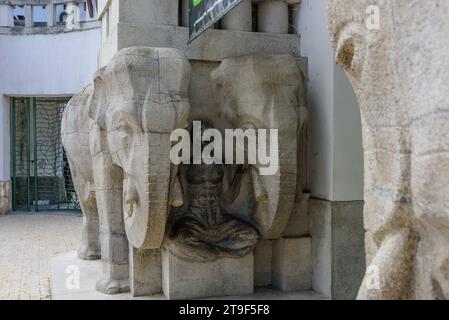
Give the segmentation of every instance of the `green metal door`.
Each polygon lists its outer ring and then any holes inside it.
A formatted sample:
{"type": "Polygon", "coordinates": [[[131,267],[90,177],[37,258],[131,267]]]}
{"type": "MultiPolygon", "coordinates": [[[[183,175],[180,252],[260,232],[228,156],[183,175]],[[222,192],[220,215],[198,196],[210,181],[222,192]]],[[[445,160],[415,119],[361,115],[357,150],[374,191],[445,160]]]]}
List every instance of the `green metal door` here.
{"type": "Polygon", "coordinates": [[[11,102],[12,144],[11,152],[12,164],[13,202],[13,211],[54,211],[79,210],[79,203],[73,185],[70,171],[61,140],[60,133],[62,114],[67,104],[68,99],[17,98],[12,98],[11,102]]]}

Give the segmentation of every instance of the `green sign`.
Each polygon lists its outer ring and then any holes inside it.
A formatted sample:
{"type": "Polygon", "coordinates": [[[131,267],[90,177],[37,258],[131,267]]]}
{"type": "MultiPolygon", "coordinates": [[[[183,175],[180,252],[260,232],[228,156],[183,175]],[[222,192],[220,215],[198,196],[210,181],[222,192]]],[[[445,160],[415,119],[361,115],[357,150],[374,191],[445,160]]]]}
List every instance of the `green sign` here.
{"type": "Polygon", "coordinates": [[[222,18],[225,14],[231,10],[236,6],[244,0],[190,0],[189,12],[190,20],[189,19],[190,31],[190,38],[189,42],[193,41],[197,37],[222,18]]]}

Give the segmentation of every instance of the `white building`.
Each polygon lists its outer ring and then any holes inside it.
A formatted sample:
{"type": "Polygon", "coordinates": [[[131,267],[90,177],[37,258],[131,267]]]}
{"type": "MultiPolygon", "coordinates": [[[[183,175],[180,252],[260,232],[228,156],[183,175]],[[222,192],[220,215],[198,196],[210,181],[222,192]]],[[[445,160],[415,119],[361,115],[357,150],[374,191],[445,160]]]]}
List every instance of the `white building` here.
{"type": "Polygon", "coordinates": [[[3,194],[1,211],[37,209],[34,197],[36,193],[42,211],[49,208],[49,194],[58,192],[59,188],[49,177],[61,175],[63,170],[60,144],[50,144],[58,130],[58,124],[48,131],[50,122],[59,121],[60,108],[74,93],[78,92],[91,81],[93,73],[97,70],[97,52],[99,48],[101,35],[100,24],[96,18],[97,14],[95,2],[91,14],[85,1],[58,1],[46,0],[18,1],[0,1],[0,171],[0,182],[3,194]],[[34,171],[38,172],[39,179],[34,179],[34,171]],[[16,179],[15,189],[11,187],[11,182],[16,179]],[[27,115],[25,104],[31,109],[27,115]],[[37,105],[35,118],[33,104],[37,105]],[[14,114],[16,119],[13,124],[14,114]]]}

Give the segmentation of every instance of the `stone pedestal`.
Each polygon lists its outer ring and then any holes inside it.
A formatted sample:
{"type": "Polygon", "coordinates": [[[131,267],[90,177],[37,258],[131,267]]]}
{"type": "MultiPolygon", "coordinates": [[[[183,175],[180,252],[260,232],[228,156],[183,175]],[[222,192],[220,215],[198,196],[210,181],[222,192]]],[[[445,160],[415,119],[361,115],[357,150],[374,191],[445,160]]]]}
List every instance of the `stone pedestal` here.
{"type": "Polygon", "coordinates": [[[130,286],[132,297],[148,296],[161,293],[162,287],[161,250],[138,250],[131,246],[129,247],[130,262],[130,286]]]}
{"type": "Polygon", "coordinates": [[[253,278],[254,268],[254,259],[253,254],[249,254],[241,258],[229,258],[219,259],[213,262],[200,263],[196,262],[188,262],[180,259],[172,254],[168,250],[162,249],[162,289],[165,296],[169,299],[192,299],[197,298],[252,294],[254,291],[254,282],[253,278]]]}

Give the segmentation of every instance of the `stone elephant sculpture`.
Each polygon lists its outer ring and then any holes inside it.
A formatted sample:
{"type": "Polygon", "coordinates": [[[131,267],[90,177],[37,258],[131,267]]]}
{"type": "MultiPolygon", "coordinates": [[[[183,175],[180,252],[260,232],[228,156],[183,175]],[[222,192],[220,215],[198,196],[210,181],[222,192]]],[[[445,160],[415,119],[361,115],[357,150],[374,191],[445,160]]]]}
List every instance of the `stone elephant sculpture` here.
{"type": "MultiPolygon", "coordinates": [[[[288,222],[297,197],[302,195],[301,179],[305,179],[299,172],[300,156],[299,139],[304,132],[307,114],[306,104],[304,99],[305,81],[304,76],[295,57],[288,55],[250,55],[225,59],[217,69],[211,75],[220,97],[226,119],[231,123],[234,128],[277,130],[277,141],[271,141],[271,137],[267,136],[267,153],[277,153],[276,161],[268,166],[259,162],[249,167],[242,176],[243,183],[249,183],[251,192],[255,197],[257,203],[254,217],[263,239],[276,239],[280,237],[288,222]],[[270,146],[274,142],[270,152],[270,146]]],[[[246,197],[243,193],[237,198],[242,201],[246,197]]],[[[254,152],[246,149],[245,153],[254,152]]]]}
{"type": "Polygon", "coordinates": [[[163,239],[170,198],[170,190],[175,178],[177,169],[168,160],[171,146],[170,137],[172,130],[186,127],[189,111],[188,89],[190,78],[190,63],[177,49],[161,48],[134,47],[124,49],[117,53],[108,65],[97,72],[93,83],[71,99],[64,113],[62,121],[62,139],[72,173],[74,184],[84,216],[81,247],[78,254],[81,259],[103,259],[103,278],[97,282],[97,291],[109,294],[129,291],[129,267],[128,248],[129,244],[138,249],[160,248],[163,239]]]}
{"type": "Polygon", "coordinates": [[[366,234],[365,238],[367,270],[358,295],[358,299],[449,299],[449,159],[448,155],[449,149],[449,105],[447,97],[449,86],[449,61],[447,57],[449,22],[449,2],[445,0],[425,2],[417,0],[402,1],[384,0],[330,0],[328,14],[331,42],[336,52],[336,62],[343,68],[351,82],[360,105],[362,122],[365,165],[365,204],[364,213],[366,234]],[[379,29],[372,26],[377,17],[380,24],[379,29]]]}

